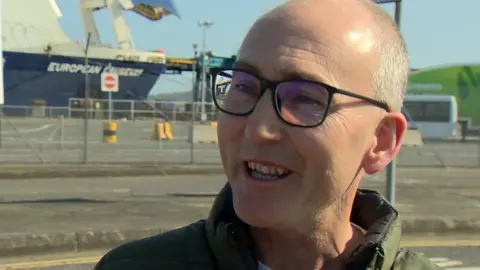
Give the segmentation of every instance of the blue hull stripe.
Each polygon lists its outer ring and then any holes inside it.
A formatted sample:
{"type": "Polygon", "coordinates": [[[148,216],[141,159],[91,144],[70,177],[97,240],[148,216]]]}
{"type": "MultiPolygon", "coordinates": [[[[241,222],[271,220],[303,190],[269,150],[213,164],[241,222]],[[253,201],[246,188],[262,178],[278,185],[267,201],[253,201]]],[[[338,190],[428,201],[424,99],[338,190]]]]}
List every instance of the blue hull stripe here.
{"type": "Polygon", "coordinates": [[[165,73],[165,64],[131,62],[90,58],[88,69],[84,65],[84,59],[64,56],[3,51],[4,61],[4,77],[5,105],[32,105],[34,101],[39,100],[45,101],[48,106],[68,106],[69,99],[75,97],[84,98],[85,72],[89,72],[90,94],[92,98],[107,99],[107,93],[101,92],[101,72],[106,71],[119,73],[119,92],[111,94],[113,99],[132,99],[132,95],[128,95],[129,92],[138,98],[146,98],[154,85],[162,74],[165,73]]]}

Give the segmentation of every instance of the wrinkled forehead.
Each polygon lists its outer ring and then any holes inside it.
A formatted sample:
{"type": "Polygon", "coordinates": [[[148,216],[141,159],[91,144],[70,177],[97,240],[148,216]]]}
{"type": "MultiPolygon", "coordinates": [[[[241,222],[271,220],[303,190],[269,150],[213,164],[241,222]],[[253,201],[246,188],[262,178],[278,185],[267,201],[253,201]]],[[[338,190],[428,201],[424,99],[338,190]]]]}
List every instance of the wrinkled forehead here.
{"type": "Polygon", "coordinates": [[[291,70],[297,70],[302,67],[306,70],[312,68],[318,69],[321,66],[326,66],[325,61],[330,57],[324,57],[328,52],[329,48],[327,40],[331,37],[324,36],[319,38],[318,31],[313,32],[311,28],[300,24],[302,22],[297,19],[286,18],[280,17],[269,17],[263,18],[256,22],[247,35],[242,44],[239,54],[239,61],[250,63],[253,65],[266,76],[271,77],[276,77],[270,79],[280,79],[279,76],[284,73],[291,70]]]}
{"type": "MultiPolygon", "coordinates": [[[[340,84],[339,79],[347,74],[355,74],[360,69],[360,73],[366,73],[371,67],[372,61],[366,59],[369,53],[374,49],[373,35],[360,18],[341,19],[353,15],[342,9],[335,14],[331,14],[326,10],[316,7],[320,12],[316,12],[303,8],[294,7],[290,9],[281,9],[266,15],[258,20],[252,27],[243,42],[239,53],[239,61],[255,67],[255,71],[267,78],[273,80],[289,79],[291,74],[302,75],[308,79],[315,79],[331,84],[340,84]]],[[[363,79],[369,74],[361,74],[363,79]]]]}

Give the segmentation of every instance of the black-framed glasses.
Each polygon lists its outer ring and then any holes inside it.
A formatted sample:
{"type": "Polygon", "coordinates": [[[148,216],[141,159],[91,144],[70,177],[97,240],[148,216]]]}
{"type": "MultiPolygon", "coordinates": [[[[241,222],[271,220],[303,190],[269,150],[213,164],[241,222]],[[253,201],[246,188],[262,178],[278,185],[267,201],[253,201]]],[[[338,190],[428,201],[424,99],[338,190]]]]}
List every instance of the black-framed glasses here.
{"type": "Polygon", "coordinates": [[[279,118],[289,125],[300,127],[315,127],[321,125],[328,114],[333,98],[333,94],[341,94],[362,100],[381,108],[389,112],[390,110],[388,105],[377,100],[347,91],[339,89],[323,83],[307,80],[286,80],[274,82],[267,80],[249,72],[241,69],[226,69],[212,68],[210,72],[212,76],[212,94],[213,100],[217,108],[221,111],[228,114],[238,116],[246,116],[251,114],[254,110],[256,105],[267,89],[271,89],[271,95],[272,103],[279,118]]]}

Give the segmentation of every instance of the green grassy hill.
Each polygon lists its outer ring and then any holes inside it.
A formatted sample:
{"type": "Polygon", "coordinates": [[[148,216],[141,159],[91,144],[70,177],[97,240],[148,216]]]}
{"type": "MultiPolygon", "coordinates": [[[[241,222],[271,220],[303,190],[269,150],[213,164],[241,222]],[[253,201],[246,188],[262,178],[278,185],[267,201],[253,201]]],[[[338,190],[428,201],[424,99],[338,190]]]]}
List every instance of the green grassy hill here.
{"type": "Polygon", "coordinates": [[[480,65],[476,66],[454,66],[422,69],[411,73],[409,79],[409,85],[408,94],[446,94],[456,96],[459,106],[459,117],[470,117],[474,126],[480,125],[480,65]]]}

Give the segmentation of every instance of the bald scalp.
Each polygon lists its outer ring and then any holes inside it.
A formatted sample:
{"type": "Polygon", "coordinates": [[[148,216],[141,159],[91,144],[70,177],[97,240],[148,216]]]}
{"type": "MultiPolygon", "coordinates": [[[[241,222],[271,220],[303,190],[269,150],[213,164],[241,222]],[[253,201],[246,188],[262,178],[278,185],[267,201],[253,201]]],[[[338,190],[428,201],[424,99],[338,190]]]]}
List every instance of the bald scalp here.
{"type": "MultiPolygon", "coordinates": [[[[384,102],[389,105],[392,111],[400,111],[408,84],[409,64],[409,60],[405,42],[396,24],[391,16],[372,0],[287,0],[286,2],[272,9],[259,19],[256,23],[266,20],[277,18],[281,18],[286,20],[293,19],[298,22],[299,19],[292,10],[306,10],[310,15],[321,16],[322,13],[329,12],[328,9],[334,9],[339,18],[343,14],[351,20],[360,20],[373,29],[373,36],[376,58],[375,65],[371,82],[373,95],[379,100],[384,102]],[[355,16],[350,16],[353,8],[355,16]],[[318,12],[308,12],[308,11],[318,10],[318,12]]],[[[337,22],[340,24],[346,23],[340,20],[337,22]]]]}
{"type": "Polygon", "coordinates": [[[369,7],[376,23],[382,30],[381,35],[378,40],[379,54],[378,69],[374,72],[373,81],[373,92],[378,99],[385,102],[395,111],[400,111],[403,104],[404,97],[408,86],[408,78],[410,70],[410,64],[406,44],[396,24],[389,14],[378,6],[373,4],[367,0],[360,0],[366,3],[369,7]]]}

